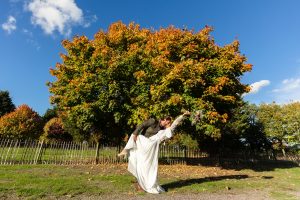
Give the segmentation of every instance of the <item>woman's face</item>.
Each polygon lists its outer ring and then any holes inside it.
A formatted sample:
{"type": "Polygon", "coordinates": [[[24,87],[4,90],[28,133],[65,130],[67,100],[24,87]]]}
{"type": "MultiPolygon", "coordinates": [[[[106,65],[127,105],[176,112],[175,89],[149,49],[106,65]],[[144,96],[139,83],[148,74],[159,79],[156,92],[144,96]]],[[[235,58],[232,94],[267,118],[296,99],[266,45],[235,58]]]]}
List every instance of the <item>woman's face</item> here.
{"type": "Polygon", "coordinates": [[[165,128],[172,126],[171,125],[171,121],[165,120],[167,121],[167,125],[166,123],[165,128]]]}
{"type": "Polygon", "coordinates": [[[169,127],[171,125],[171,121],[169,120],[163,119],[162,121],[161,119],[160,125],[163,127],[169,127]]]}

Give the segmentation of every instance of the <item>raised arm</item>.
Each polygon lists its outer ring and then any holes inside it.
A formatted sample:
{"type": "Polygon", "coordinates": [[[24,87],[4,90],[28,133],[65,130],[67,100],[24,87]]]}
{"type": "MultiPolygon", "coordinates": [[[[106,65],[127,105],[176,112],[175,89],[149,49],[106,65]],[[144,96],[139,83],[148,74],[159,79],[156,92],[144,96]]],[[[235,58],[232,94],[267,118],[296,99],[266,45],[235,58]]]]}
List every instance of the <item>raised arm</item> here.
{"type": "Polygon", "coordinates": [[[191,112],[187,111],[185,113],[177,117],[173,122],[170,128],[171,128],[171,131],[174,132],[177,126],[182,123],[182,122],[185,118],[186,117],[190,115],[190,113],[191,112]]]}

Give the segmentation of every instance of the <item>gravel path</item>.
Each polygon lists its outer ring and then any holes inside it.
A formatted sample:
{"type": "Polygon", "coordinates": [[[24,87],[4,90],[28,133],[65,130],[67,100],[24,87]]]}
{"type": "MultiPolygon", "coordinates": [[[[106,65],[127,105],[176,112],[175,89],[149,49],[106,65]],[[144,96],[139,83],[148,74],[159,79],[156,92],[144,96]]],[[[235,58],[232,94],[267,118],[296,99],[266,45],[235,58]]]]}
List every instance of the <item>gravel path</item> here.
{"type": "MultiPolygon", "coordinates": [[[[63,196],[59,198],[53,197],[47,197],[42,199],[53,200],[153,200],[193,200],[273,200],[273,198],[270,198],[267,191],[252,190],[243,191],[239,190],[235,191],[231,190],[223,192],[215,193],[186,193],[182,194],[174,193],[165,193],[156,195],[152,194],[142,193],[136,194],[138,193],[126,194],[115,194],[100,196],[92,196],[78,195],[74,197],[70,196],[63,196]]],[[[22,200],[27,198],[20,198],[14,195],[8,195],[4,197],[0,197],[1,200],[22,200]]]]}
{"type": "Polygon", "coordinates": [[[157,195],[149,194],[143,194],[135,195],[137,194],[127,195],[121,195],[123,196],[118,195],[100,196],[96,197],[96,196],[91,197],[79,196],[68,198],[66,199],[81,200],[126,200],[153,200],[151,199],[160,200],[273,200],[269,196],[267,192],[261,191],[256,190],[252,191],[247,190],[246,192],[240,191],[236,192],[234,191],[230,191],[219,193],[196,193],[174,194],[166,193],[157,195]]]}

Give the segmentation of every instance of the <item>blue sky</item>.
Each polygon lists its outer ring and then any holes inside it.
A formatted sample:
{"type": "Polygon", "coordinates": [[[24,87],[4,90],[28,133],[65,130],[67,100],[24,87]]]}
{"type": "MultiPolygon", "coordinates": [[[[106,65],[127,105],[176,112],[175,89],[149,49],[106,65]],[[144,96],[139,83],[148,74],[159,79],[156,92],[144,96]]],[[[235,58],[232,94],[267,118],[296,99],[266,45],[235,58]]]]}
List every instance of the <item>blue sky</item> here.
{"type": "Polygon", "coordinates": [[[183,1],[177,0],[112,0],[108,1],[82,0],[1,0],[0,7],[0,90],[8,90],[15,105],[27,104],[42,115],[50,107],[49,98],[50,94],[45,82],[54,80],[48,70],[58,62],[62,62],[58,54],[65,51],[61,45],[61,39],[71,39],[75,35],[85,35],[92,39],[94,34],[101,29],[106,30],[111,23],[122,20],[126,24],[133,21],[144,27],[157,29],[171,25],[181,28],[186,28],[199,31],[206,25],[212,26],[214,30],[212,35],[218,45],[222,46],[231,42],[235,39],[240,40],[240,50],[248,59],[248,63],[253,64],[253,70],[242,77],[242,83],[252,84],[252,91],[243,98],[253,103],[269,103],[273,101],[280,103],[287,103],[300,100],[300,0],[212,0],[208,1],[200,0],[187,0],[183,1]]]}

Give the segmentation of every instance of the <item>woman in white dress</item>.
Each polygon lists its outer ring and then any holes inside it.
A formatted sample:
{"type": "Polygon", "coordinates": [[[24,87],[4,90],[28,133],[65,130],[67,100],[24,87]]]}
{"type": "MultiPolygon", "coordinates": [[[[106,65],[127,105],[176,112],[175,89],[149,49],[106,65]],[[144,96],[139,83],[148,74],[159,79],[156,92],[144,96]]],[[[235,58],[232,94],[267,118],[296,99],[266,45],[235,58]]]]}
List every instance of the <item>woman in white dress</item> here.
{"type": "Polygon", "coordinates": [[[136,178],[141,188],[145,191],[149,193],[157,194],[165,191],[158,183],[157,177],[158,173],[158,162],[159,144],[163,141],[172,137],[174,131],[176,127],[184,118],[186,116],[190,114],[189,112],[185,112],[184,114],[177,117],[172,124],[170,123],[166,125],[165,129],[161,130],[156,134],[148,138],[142,135],[138,135],[136,142],[134,140],[132,135],[131,135],[124,149],[118,156],[129,155],[128,160],[128,171],[133,174],[136,178]]]}

